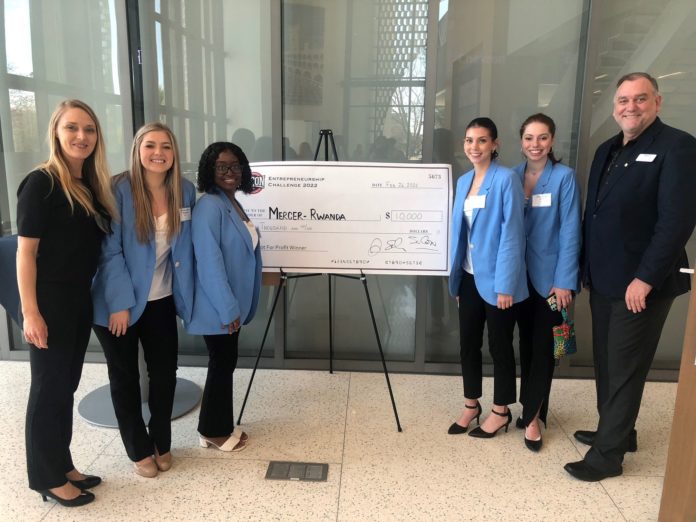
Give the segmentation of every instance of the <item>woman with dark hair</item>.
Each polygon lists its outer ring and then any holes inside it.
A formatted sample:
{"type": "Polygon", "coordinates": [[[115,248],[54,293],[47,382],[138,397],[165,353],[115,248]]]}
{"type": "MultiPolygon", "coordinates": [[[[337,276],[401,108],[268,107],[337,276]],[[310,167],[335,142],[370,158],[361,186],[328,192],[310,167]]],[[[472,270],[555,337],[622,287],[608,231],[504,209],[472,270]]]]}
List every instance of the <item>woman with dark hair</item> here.
{"type": "Polygon", "coordinates": [[[461,176],[457,183],[453,212],[451,237],[453,242],[449,291],[458,300],[462,373],[464,384],[465,408],[457,421],[450,426],[448,434],[464,434],[473,418],[479,421],[482,409],[478,400],[482,394],[482,347],[484,327],[487,323],[489,349],[494,365],[494,392],[492,414],[468,435],[480,438],[492,438],[503,427],[507,430],[512,418],[508,405],[516,401],[516,388],[513,337],[515,314],[513,305],[527,298],[527,288],[525,283],[523,192],[514,172],[497,163],[498,132],[494,122],[487,117],[473,119],[467,126],[463,150],[475,168],[461,176]]]}
{"type": "Polygon", "coordinates": [[[526,202],[525,214],[527,283],[530,297],[518,306],[518,317],[521,376],[520,402],[523,406],[523,415],[517,421],[518,428],[525,429],[525,446],[532,451],[539,451],[542,446],[539,420],[546,422],[550,390],[554,367],[552,327],[562,323],[561,308],[567,308],[573,300],[573,292],[578,289],[579,276],[580,228],[580,197],[574,170],[560,163],[552,153],[556,125],[550,117],[540,113],[528,117],[520,127],[521,149],[526,160],[514,168],[522,181],[526,202]],[[556,311],[550,309],[549,298],[556,301],[556,311]]]}
{"type": "Polygon", "coordinates": [[[195,189],[192,183],[182,177],[176,140],[170,129],[160,122],[148,123],[137,131],[132,144],[130,170],[114,177],[113,186],[121,217],[105,240],[99,268],[92,287],[94,303],[94,330],[103,348],[107,362],[112,400],[122,441],[138,475],[150,478],[171,468],[171,419],[176,383],[178,341],[177,316],[189,321],[193,302],[193,252],[191,240],[191,212],[195,202],[195,189]],[[142,346],[149,379],[149,394],[148,401],[151,417],[146,428],[142,415],[138,353],[139,342],[142,346]]]}
{"type": "Polygon", "coordinates": [[[57,106],[50,120],[48,132],[49,159],[25,177],[18,189],[17,214],[18,233],[17,278],[21,302],[24,335],[29,345],[31,381],[26,418],[26,450],[29,487],[65,506],[74,507],[94,501],[94,494],[83,490],[100,484],[101,477],[84,475],[75,468],[70,451],[74,394],[79,384],[92,321],[91,280],[96,270],[103,236],[110,230],[110,221],[117,215],[111,189],[103,136],[97,117],[91,108],[79,100],[66,100],[57,106]]]}
{"type": "Polygon", "coordinates": [[[259,296],[262,266],[258,232],[235,196],[238,190],[249,194],[253,188],[251,172],[248,160],[241,148],[230,142],[217,142],[208,146],[202,154],[198,169],[198,190],[205,194],[199,199],[193,214],[193,241],[196,260],[196,280],[194,306],[191,321],[185,325],[190,334],[203,335],[209,354],[208,372],[201,405],[198,428],[200,446],[213,447],[226,452],[244,450],[248,439],[247,433],[234,428],[233,405],[233,373],[237,363],[240,326],[248,323],[254,316],[259,296]]]}

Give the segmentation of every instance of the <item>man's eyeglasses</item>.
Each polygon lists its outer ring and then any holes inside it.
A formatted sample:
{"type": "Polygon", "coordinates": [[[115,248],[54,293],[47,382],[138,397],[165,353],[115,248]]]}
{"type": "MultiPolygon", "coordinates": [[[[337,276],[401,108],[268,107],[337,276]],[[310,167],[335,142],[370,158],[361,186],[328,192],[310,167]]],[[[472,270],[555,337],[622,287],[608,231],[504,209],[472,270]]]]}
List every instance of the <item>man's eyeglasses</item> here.
{"type": "Polygon", "coordinates": [[[221,174],[226,174],[228,171],[239,174],[242,173],[243,167],[241,164],[237,163],[235,164],[216,164],[215,169],[216,173],[221,174]]]}

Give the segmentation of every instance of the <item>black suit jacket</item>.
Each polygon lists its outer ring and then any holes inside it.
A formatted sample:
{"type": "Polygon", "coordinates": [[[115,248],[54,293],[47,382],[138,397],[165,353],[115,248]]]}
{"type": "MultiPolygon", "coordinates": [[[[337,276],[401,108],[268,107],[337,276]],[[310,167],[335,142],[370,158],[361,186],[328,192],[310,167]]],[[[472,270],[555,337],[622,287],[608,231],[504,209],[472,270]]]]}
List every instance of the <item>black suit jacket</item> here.
{"type": "Polygon", "coordinates": [[[582,265],[584,282],[600,294],[622,299],[629,283],[636,277],[654,287],[650,295],[666,297],[679,295],[689,290],[690,280],[688,276],[679,272],[679,268],[689,266],[684,248],[696,224],[696,139],[687,133],[664,124],[658,117],[637,139],[631,150],[630,156],[613,171],[605,188],[599,193],[600,178],[614,140],[622,138],[622,133],[599,146],[593,159],[587,190],[587,198],[583,226],[584,243],[582,265]],[[646,160],[655,155],[651,161],[637,161],[641,153],[646,160]]]}

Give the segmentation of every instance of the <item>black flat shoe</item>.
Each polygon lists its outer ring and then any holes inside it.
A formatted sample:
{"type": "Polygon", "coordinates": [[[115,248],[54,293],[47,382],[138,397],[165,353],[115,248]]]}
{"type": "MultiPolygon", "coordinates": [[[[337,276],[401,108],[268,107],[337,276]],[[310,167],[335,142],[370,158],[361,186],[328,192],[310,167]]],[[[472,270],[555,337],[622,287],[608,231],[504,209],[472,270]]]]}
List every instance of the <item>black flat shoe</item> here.
{"type": "Polygon", "coordinates": [[[577,479],[588,482],[596,482],[611,477],[622,475],[622,470],[615,471],[611,472],[598,470],[592,467],[583,460],[575,462],[567,463],[563,468],[571,475],[577,479]]]}
{"type": "Polygon", "coordinates": [[[85,478],[81,480],[76,480],[68,479],[70,483],[79,488],[80,489],[89,489],[95,487],[101,483],[102,481],[101,477],[92,475],[85,475],[85,478]]]}
{"type": "Polygon", "coordinates": [[[492,438],[503,428],[505,428],[505,432],[507,432],[509,426],[512,421],[512,415],[509,409],[506,413],[501,413],[491,410],[495,414],[502,417],[507,417],[508,421],[493,432],[486,432],[479,426],[470,432],[469,431],[469,436],[477,438],[492,438]]]}
{"type": "MultiPolygon", "coordinates": [[[[574,433],[574,438],[585,445],[592,446],[596,435],[596,431],[584,430],[579,430],[574,433]]],[[[636,430],[632,430],[629,436],[628,445],[626,451],[629,452],[637,452],[637,434],[636,430]]]]}
{"type": "MultiPolygon", "coordinates": [[[[450,426],[448,430],[448,434],[453,435],[463,434],[467,432],[469,426],[462,426],[455,422],[450,426]]],[[[471,419],[476,420],[478,425],[480,422],[480,416],[482,412],[482,408],[478,400],[475,406],[470,406],[465,404],[465,408],[470,409],[477,409],[478,411],[476,416],[471,419]]]]}
{"type": "Polygon", "coordinates": [[[93,493],[86,491],[81,491],[80,495],[72,499],[64,499],[47,490],[38,490],[39,493],[45,503],[49,497],[61,505],[67,507],[79,507],[91,503],[95,498],[93,493]]]}

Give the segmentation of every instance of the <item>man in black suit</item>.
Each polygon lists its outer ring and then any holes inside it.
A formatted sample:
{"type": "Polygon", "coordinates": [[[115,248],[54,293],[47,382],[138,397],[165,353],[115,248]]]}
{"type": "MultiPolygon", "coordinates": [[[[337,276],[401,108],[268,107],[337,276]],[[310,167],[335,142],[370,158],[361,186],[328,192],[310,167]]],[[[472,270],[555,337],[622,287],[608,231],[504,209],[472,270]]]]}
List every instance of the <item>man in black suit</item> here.
{"type": "Polygon", "coordinates": [[[663,124],[657,116],[662,100],[656,80],[647,73],[637,72],[623,76],[617,83],[613,115],[622,132],[598,147],[591,167],[583,226],[584,244],[582,264],[584,285],[590,290],[594,360],[599,421],[596,431],[577,431],[575,438],[591,447],[582,461],[565,464],[566,471],[580,480],[595,481],[621,474],[624,453],[637,450],[635,426],[647,374],[652,363],[664,323],[675,297],[689,291],[689,278],[678,269],[689,265],[684,248],[696,224],[696,139],[687,133],[663,124]]]}

